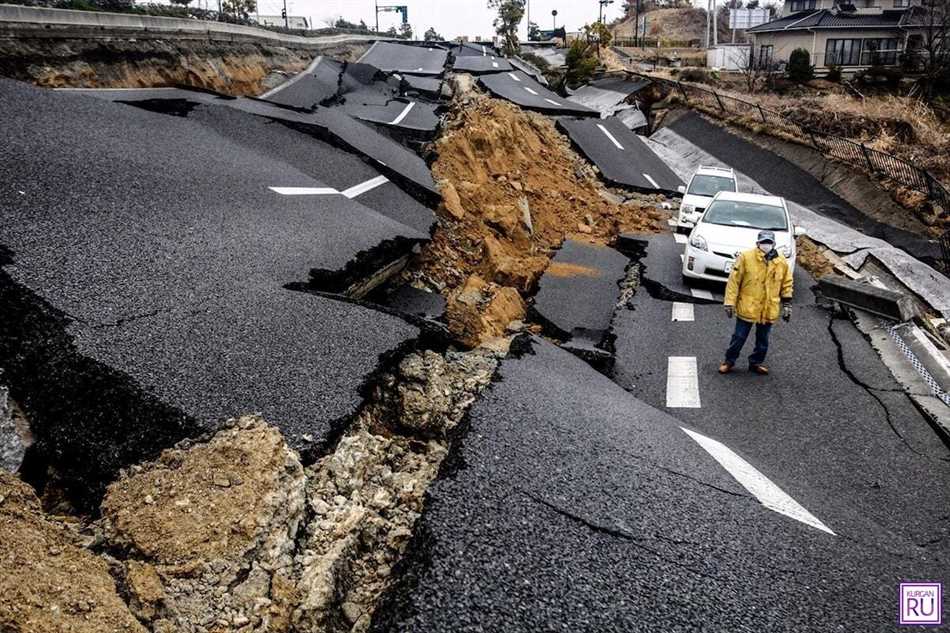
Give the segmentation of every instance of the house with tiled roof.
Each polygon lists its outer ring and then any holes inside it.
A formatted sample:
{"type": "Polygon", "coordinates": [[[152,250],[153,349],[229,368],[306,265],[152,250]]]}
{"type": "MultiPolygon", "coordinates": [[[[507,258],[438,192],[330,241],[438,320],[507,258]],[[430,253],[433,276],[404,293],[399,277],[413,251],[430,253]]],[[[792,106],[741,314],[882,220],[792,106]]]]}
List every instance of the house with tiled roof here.
{"type": "Polygon", "coordinates": [[[923,39],[919,16],[921,0],[786,0],[782,13],[776,20],[749,29],[748,33],[753,37],[753,51],[760,63],[771,66],[788,61],[793,50],[801,48],[808,51],[817,74],[824,74],[832,67],[838,67],[845,73],[852,73],[874,66],[899,66],[906,54],[920,49],[923,39]]]}

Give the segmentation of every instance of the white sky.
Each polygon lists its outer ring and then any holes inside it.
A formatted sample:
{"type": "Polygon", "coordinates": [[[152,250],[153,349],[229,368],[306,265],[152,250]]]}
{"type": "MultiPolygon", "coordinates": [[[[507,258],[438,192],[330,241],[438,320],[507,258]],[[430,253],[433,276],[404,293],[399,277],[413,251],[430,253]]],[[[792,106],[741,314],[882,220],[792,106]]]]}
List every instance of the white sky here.
{"type": "MultiPolygon", "coordinates": [[[[446,38],[454,38],[461,35],[488,38],[495,34],[492,25],[495,12],[487,8],[487,0],[379,0],[380,5],[407,5],[409,21],[413,28],[415,37],[420,38],[430,26],[446,38]]],[[[357,23],[362,19],[373,29],[374,23],[374,0],[287,0],[289,15],[311,17],[314,25],[320,27],[341,16],[349,21],[357,23]]],[[[552,9],[558,10],[557,25],[566,27],[569,31],[578,30],[586,23],[596,21],[598,14],[598,0],[530,0],[531,20],[539,24],[542,29],[552,29],[552,9]]],[[[260,14],[279,15],[282,7],[282,0],[258,0],[260,14]]],[[[380,29],[385,30],[389,27],[398,24],[401,17],[398,13],[380,13],[380,29]]],[[[605,14],[608,19],[614,19],[622,14],[622,0],[616,0],[605,8],[605,14]]],[[[526,40],[527,20],[523,20],[521,27],[521,38],[526,40]]]]}

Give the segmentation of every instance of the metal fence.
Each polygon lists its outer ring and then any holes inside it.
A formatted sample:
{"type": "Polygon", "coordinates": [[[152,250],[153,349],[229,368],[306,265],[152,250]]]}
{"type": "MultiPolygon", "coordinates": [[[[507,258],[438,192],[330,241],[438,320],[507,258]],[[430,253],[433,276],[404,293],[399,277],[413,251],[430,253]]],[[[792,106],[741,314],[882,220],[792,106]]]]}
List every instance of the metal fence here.
{"type": "MultiPolygon", "coordinates": [[[[809,128],[780,113],[764,108],[760,105],[710,90],[676,81],[656,78],[636,73],[641,76],[666,85],[680,94],[689,106],[695,107],[714,115],[730,115],[749,118],[768,126],[772,132],[778,131],[804,144],[812,146],[823,155],[858,167],[874,175],[889,179],[902,186],[925,194],[937,213],[950,213],[950,192],[927,171],[909,162],[842,137],[835,136],[809,128]]],[[[950,274],[950,230],[940,238],[944,271],[950,274]]]]}

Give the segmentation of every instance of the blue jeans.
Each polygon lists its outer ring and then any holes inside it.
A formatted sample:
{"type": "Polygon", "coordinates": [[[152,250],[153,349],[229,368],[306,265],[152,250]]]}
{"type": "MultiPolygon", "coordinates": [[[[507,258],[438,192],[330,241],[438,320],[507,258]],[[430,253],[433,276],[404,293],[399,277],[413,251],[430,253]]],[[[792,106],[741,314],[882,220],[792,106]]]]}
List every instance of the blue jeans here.
{"type": "Polygon", "coordinates": [[[754,350],[749,357],[750,366],[760,365],[764,362],[768,349],[768,342],[772,324],[756,324],[736,317],[736,326],[726,353],[726,363],[735,364],[748,337],[754,325],[756,330],[754,350]]]}

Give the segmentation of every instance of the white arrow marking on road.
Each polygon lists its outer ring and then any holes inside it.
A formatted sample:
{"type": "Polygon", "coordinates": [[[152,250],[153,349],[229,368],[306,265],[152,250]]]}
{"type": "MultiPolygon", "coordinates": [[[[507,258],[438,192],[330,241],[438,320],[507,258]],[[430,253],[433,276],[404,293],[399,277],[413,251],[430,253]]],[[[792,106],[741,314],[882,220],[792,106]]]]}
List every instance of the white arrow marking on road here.
{"type": "Polygon", "coordinates": [[[528,92],[533,95],[538,96],[539,93],[538,93],[529,87],[525,86],[524,89],[528,92]]]}
{"type": "Polygon", "coordinates": [[[677,244],[685,244],[688,240],[688,239],[685,234],[679,233],[673,233],[674,239],[677,244]]]}
{"type": "Polygon", "coordinates": [[[676,357],[670,356],[668,360],[667,381],[667,398],[666,407],[671,408],[701,408],[698,383],[698,374],[696,357],[676,357]]]}
{"type": "Polygon", "coordinates": [[[610,132],[601,124],[597,124],[597,126],[602,132],[616,147],[622,151],[625,149],[610,132]]]}
{"type": "Polygon", "coordinates": [[[694,305],[690,303],[677,302],[673,302],[671,320],[675,322],[690,322],[694,321],[694,305]]]}
{"type": "Polygon", "coordinates": [[[340,193],[344,196],[351,199],[356,197],[388,182],[388,179],[384,176],[381,175],[374,178],[349,188],[340,193]]]}
{"type": "Polygon", "coordinates": [[[292,196],[303,195],[332,195],[341,193],[337,190],[332,188],[297,187],[270,187],[271,190],[279,194],[292,196]]]}
{"type": "Polygon", "coordinates": [[[401,112],[391,123],[393,125],[397,125],[402,122],[412,109],[416,102],[409,102],[401,112]]]}
{"type": "Polygon", "coordinates": [[[660,188],[658,184],[649,174],[645,173],[641,174],[652,184],[654,188],[658,189],[660,188]]]}
{"type": "Polygon", "coordinates": [[[513,73],[507,73],[514,81],[518,82],[522,81],[518,78],[518,76],[513,73]]]}
{"type": "Polygon", "coordinates": [[[691,295],[697,298],[712,300],[714,298],[711,291],[704,289],[690,288],[691,295]]]}
{"type": "Polygon", "coordinates": [[[694,431],[681,427],[683,431],[693,439],[705,450],[747,490],[759,500],[765,507],[830,534],[835,535],[829,528],[750,464],[722,443],[694,431]]]}
{"type": "Polygon", "coordinates": [[[556,101],[546,98],[544,100],[549,103],[556,106],[560,106],[563,104],[561,104],[556,101]]]}

